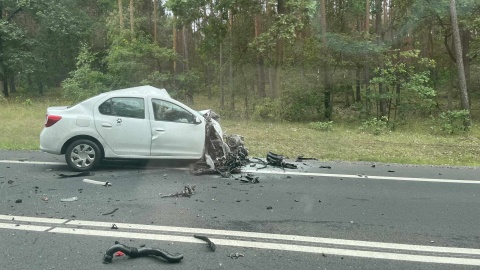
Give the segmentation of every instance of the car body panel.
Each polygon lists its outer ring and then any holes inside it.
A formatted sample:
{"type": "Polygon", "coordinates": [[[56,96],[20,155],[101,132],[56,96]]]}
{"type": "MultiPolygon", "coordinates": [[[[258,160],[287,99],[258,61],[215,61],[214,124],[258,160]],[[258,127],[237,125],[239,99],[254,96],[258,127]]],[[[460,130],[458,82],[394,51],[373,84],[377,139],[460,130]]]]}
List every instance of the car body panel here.
{"type": "Polygon", "coordinates": [[[57,155],[64,154],[65,149],[73,138],[83,138],[90,137],[99,143],[103,153],[104,158],[172,159],[198,159],[203,156],[205,145],[205,135],[206,123],[201,114],[185,105],[171,98],[167,91],[150,86],[141,86],[103,93],[79,103],[71,107],[61,106],[47,108],[47,115],[58,115],[63,118],[50,127],[45,127],[40,134],[40,150],[57,155]],[[99,110],[99,105],[112,98],[131,98],[143,98],[145,107],[143,118],[136,118],[102,114],[99,110]],[[155,120],[152,99],[162,100],[177,105],[189,113],[196,119],[194,123],[181,123],[155,120]]]}

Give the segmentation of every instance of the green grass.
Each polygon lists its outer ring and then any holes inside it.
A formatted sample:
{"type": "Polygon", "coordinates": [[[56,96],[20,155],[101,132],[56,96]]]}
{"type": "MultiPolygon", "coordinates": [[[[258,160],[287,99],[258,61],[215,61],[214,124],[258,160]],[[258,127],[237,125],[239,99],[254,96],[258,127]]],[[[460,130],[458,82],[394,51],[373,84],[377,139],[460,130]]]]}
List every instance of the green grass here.
{"type": "MultiPolygon", "coordinates": [[[[474,126],[470,132],[459,135],[433,135],[428,127],[432,124],[428,121],[417,121],[408,125],[400,126],[396,131],[375,136],[361,131],[359,123],[338,124],[334,122],[332,131],[326,132],[315,130],[306,123],[266,122],[226,119],[222,119],[221,123],[224,130],[227,134],[240,134],[244,137],[251,156],[264,157],[270,151],[293,158],[299,155],[307,157],[314,157],[324,161],[329,160],[358,161],[410,164],[444,165],[465,166],[480,166],[480,129],[474,126]]],[[[47,106],[68,105],[72,102],[59,99],[35,99],[30,102],[26,99],[18,98],[7,100],[0,100],[0,114],[1,124],[0,149],[15,150],[39,150],[39,136],[45,120],[45,114],[47,106]]],[[[205,99],[195,104],[194,108],[212,108],[205,99]]]]}

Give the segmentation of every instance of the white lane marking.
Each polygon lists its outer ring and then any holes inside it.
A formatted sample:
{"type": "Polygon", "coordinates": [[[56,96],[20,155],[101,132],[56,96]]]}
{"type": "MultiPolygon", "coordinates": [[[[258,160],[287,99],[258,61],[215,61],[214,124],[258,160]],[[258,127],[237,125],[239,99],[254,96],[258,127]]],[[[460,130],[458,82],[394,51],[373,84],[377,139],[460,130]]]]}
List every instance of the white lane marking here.
{"type": "MultiPolygon", "coordinates": [[[[449,257],[428,256],[407,254],[379,252],[373,251],[351,250],[345,249],[329,248],[309,246],[273,243],[257,242],[239,240],[217,239],[211,239],[211,241],[218,245],[264,249],[310,253],[357,257],[406,261],[463,265],[471,265],[480,266],[480,259],[449,257]]],[[[49,231],[55,233],[80,235],[137,239],[143,239],[163,241],[170,241],[190,243],[199,243],[200,241],[192,237],[166,235],[139,233],[94,230],[63,228],[55,228],[49,231]]]]}
{"type": "MultiPolygon", "coordinates": [[[[255,170],[245,169],[241,172],[250,173],[270,174],[285,175],[312,176],[330,177],[341,178],[366,179],[382,180],[401,181],[428,182],[447,183],[470,184],[480,184],[480,180],[469,180],[447,179],[423,178],[401,177],[382,176],[364,175],[335,174],[317,173],[296,172],[290,171],[280,171],[264,169],[262,170],[255,170]]],[[[7,160],[0,160],[0,163],[28,164],[49,165],[67,165],[63,162],[51,162],[29,161],[7,160]]],[[[188,168],[172,168],[179,170],[188,170],[188,168]]]]}
{"type": "Polygon", "coordinates": [[[25,230],[28,231],[36,231],[40,232],[41,231],[45,231],[51,228],[51,227],[44,226],[30,225],[24,225],[9,223],[11,224],[1,223],[0,224],[0,228],[3,229],[25,230]]]}
{"type": "MultiPolygon", "coordinates": [[[[480,249],[475,249],[451,247],[427,246],[367,241],[326,238],[305,236],[278,234],[238,231],[208,229],[185,227],[162,226],[154,225],[149,225],[126,223],[114,223],[121,229],[135,230],[158,231],[179,233],[198,234],[238,237],[254,239],[279,240],[283,241],[300,242],[323,244],[339,245],[344,246],[373,248],[378,249],[388,249],[412,251],[427,252],[462,254],[480,255],[480,249]]],[[[12,217],[16,221],[44,223],[57,225],[62,224],[72,226],[84,226],[102,228],[110,228],[113,223],[111,222],[86,221],[80,220],[70,220],[70,221],[59,219],[16,216],[0,215],[0,220],[12,220],[12,217]]]]}
{"type": "Polygon", "coordinates": [[[29,164],[46,165],[66,165],[66,163],[64,162],[50,162],[32,161],[28,161],[10,160],[0,160],[0,163],[5,163],[22,164],[29,164]]]}
{"type": "Polygon", "coordinates": [[[63,219],[46,218],[32,217],[20,216],[0,215],[0,220],[7,220],[15,222],[15,221],[30,222],[44,223],[57,224],[61,224],[67,222],[67,220],[63,219]]]}
{"type": "Polygon", "coordinates": [[[468,180],[446,179],[424,178],[400,177],[379,176],[363,175],[359,175],[337,174],[315,173],[298,172],[288,171],[262,170],[242,170],[242,172],[249,173],[271,174],[284,175],[312,176],[334,177],[338,178],[342,177],[343,178],[366,179],[384,180],[401,181],[429,182],[448,183],[474,184],[480,184],[480,180],[468,180]]]}

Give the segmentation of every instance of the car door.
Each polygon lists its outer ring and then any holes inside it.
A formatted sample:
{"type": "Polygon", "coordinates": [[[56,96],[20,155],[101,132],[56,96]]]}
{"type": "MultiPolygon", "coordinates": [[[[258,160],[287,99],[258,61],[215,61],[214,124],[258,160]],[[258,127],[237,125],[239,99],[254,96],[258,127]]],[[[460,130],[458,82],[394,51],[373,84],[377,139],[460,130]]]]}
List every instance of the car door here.
{"type": "Polygon", "coordinates": [[[205,120],[198,121],[199,117],[180,105],[175,103],[159,99],[151,99],[151,132],[152,136],[151,155],[156,156],[179,158],[190,158],[194,159],[199,158],[203,155],[205,140],[205,120]]]}
{"type": "Polygon", "coordinates": [[[145,99],[137,97],[112,97],[100,103],[94,110],[95,125],[98,132],[115,154],[123,156],[135,157],[136,156],[149,156],[151,144],[151,131],[149,118],[145,109],[145,99]]]}

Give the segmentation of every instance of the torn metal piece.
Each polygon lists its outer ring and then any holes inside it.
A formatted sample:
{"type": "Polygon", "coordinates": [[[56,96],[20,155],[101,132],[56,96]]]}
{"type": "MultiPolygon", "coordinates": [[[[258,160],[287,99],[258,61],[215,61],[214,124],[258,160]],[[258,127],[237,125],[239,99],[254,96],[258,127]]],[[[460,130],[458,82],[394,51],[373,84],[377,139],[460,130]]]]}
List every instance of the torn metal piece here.
{"type": "Polygon", "coordinates": [[[216,245],[207,237],[203,235],[194,235],[195,238],[200,239],[207,242],[207,246],[213,253],[216,249],[216,245]]]}
{"type": "Polygon", "coordinates": [[[237,259],[241,257],[245,257],[245,255],[237,252],[238,253],[232,253],[228,255],[226,255],[232,259],[237,259]]]}
{"type": "Polygon", "coordinates": [[[72,197],[70,198],[65,198],[61,199],[61,202],[73,202],[78,200],[78,197],[72,197]]]}
{"type": "Polygon", "coordinates": [[[138,248],[130,247],[115,241],[115,245],[112,246],[105,252],[103,260],[104,263],[111,263],[113,259],[113,256],[115,253],[120,251],[126,255],[131,258],[145,257],[152,256],[157,256],[162,258],[170,263],[175,263],[180,262],[183,258],[183,254],[172,255],[162,250],[154,248],[144,248],[146,247],[138,248]]]}
{"type": "Polygon", "coordinates": [[[107,181],[108,182],[99,181],[88,179],[83,179],[83,182],[88,183],[99,185],[105,186],[108,187],[106,186],[111,186],[111,183],[107,181]]]}
{"type": "Polygon", "coordinates": [[[181,192],[174,193],[167,195],[161,196],[161,198],[170,197],[189,197],[193,195],[196,187],[196,185],[188,185],[186,186],[185,186],[183,191],[181,192]]]}
{"type": "Polygon", "coordinates": [[[87,176],[91,176],[95,175],[94,173],[89,171],[84,171],[86,172],[82,172],[75,174],[68,174],[70,175],[64,174],[58,174],[59,178],[67,178],[76,177],[87,176]]]}
{"type": "Polygon", "coordinates": [[[118,229],[118,228],[116,224],[112,224],[111,229],[119,230],[118,229]]]}

